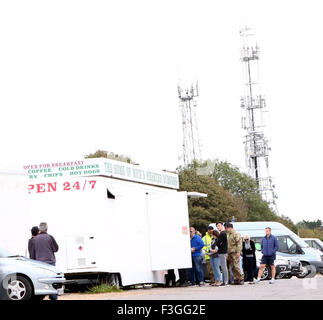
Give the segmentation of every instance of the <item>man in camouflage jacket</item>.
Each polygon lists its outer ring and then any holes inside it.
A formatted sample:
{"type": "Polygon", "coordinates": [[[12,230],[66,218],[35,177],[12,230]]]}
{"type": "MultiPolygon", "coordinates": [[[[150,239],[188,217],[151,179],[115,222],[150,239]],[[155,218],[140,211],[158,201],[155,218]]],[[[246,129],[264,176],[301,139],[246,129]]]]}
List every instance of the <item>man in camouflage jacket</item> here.
{"type": "Polygon", "coordinates": [[[233,228],[233,226],[231,223],[227,223],[225,228],[228,236],[228,264],[229,268],[232,267],[232,270],[234,278],[234,284],[241,285],[245,284],[244,283],[244,275],[240,268],[240,256],[242,249],[242,238],[240,234],[236,232],[233,228]]]}

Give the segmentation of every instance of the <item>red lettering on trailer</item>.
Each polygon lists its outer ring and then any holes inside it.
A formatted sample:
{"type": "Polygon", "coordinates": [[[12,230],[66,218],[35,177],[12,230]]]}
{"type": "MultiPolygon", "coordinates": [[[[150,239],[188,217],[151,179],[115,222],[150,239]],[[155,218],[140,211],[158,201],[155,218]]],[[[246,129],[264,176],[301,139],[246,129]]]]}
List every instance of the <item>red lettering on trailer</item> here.
{"type": "Polygon", "coordinates": [[[41,184],[36,184],[37,188],[37,191],[35,192],[40,193],[46,192],[45,187],[45,183],[39,183],[41,184]]]}
{"type": "Polygon", "coordinates": [[[92,189],[94,189],[96,182],[95,180],[91,180],[93,181],[89,181],[89,183],[92,187],[92,189]]]}
{"type": "Polygon", "coordinates": [[[31,185],[28,185],[28,192],[31,193],[31,192],[34,188],[35,186],[33,184],[29,184],[31,185]]]}
{"type": "Polygon", "coordinates": [[[84,184],[83,188],[81,188],[80,181],[70,182],[61,182],[63,183],[52,182],[29,184],[28,187],[28,193],[31,194],[32,192],[37,193],[42,193],[62,191],[73,191],[89,189],[94,189],[97,181],[95,180],[84,180],[84,184]]]}
{"type": "Polygon", "coordinates": [[[48,183],[48,192],[51,192],[51,189],[53,191],[57,191],[57,183],[56,182],[54,183],[48,183]]]}

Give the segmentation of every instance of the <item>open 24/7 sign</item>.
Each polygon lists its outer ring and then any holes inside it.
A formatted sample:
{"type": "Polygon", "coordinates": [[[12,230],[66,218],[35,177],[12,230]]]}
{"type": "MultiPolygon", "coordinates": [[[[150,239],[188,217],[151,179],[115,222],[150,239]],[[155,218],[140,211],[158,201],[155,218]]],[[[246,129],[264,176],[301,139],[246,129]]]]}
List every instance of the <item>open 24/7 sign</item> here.
{"type": "Polygon", "coordinates": [[[68,177],[100,176],[104,176],[117,178],[130,181],[138,182],[165,187],[176,189],[179,189],[179,179],[177,174],[159,170],[150,170],[142,168],[139,166],[118,161],[102,158],[96,158],[92,159],[87,159],[79,161],[61,162],[57,162],[42,164],[27,165],[23,167],[27,174],[30,180],[47,178],[68,177]]]}

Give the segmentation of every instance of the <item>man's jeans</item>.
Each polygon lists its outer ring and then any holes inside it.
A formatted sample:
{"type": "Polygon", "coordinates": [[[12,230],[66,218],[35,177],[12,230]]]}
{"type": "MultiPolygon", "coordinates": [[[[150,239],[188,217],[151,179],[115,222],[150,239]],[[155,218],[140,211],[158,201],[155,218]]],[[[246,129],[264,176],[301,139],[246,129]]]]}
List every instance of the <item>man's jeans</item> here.
{"type": "Polygon", "coordinates": [[[196,284],[196,274],[197,276],[198,283],[200,283],[204,282],[204,275],[202,267],[202,263],[203,259],[202,256],[192,256],[192,269],[191,278],[191,282],[193,285],[196,284]]]}
{"type": "Polygon", "coordinates": [[[227,265],[227,254],[219,254],[221,270],[222,270],[222,278],[224,283],[227,284],[229,279],[227,265]]]}
{"type": "MultiPolygon", "coordinates": [[[[58,296],[56,295],[49,295],[49,299],[52,300],[57,300],[58,298],[58,296]]],[[[54,266],[57,264],[54,262],[53,263],[49,263],[49,264],[54,266]]]]}

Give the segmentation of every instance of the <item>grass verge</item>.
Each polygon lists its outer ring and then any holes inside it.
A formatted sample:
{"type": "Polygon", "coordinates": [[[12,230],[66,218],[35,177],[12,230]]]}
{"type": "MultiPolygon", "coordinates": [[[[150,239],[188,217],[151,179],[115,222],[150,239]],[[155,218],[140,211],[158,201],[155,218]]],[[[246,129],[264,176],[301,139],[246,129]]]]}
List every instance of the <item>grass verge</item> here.
{"type": "Polygon", "coordinates": [[[101,284],[92,287],[88,289],[85,293],[90,294],[107,293],[119,292],[123,292],[124,291],[116,286],[112,286],[107,284],[101,284]]]}

